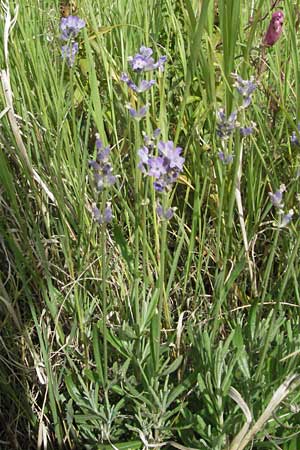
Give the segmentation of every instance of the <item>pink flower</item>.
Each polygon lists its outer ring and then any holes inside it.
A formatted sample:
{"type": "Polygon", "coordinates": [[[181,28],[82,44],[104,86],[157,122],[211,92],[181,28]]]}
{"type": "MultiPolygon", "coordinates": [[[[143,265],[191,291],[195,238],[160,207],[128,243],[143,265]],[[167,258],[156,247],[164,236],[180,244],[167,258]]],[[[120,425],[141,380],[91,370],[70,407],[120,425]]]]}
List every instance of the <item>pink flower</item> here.
{"type": "Polygon", "coordinates": [[[267,31],[264,37],[263,42],[264,45],[269,47],[274,45],[282,34],[282,28],[284,19],[284,15],[282,11],[278,11],[274,12],[267,31]]]}

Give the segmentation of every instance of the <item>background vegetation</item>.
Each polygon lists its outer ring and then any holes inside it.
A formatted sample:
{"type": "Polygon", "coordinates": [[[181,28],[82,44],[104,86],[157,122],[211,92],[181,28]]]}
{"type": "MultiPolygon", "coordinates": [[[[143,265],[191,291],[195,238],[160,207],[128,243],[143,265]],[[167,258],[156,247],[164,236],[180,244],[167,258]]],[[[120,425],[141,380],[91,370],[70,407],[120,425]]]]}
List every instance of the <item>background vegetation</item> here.
{"type": "MultiPolygon", "coordinates": [[[[262,40],[270,21],[273,3],[266,0],[144,0],[80,0],[77,14],[87,22],[78,37],[79,52],[72,69],[61,58],[59,1],[21,0],[15,25],[6,41],[9,18],[3,2],[0,23],[1,46],[0,199],[0,449],[138,449],[147,448],[240,449],[244,448],[296,450],[300,448],[300,404],[298,384],[300,346],[299,187],[299,147],[289,140],[300,119],[300,72],[298,47],[299,0],[274,2],[285,12],[284,33],[273,47],[262,49],[262,40]],[[150,136],[158,126],[162,131],[162,140],[171,140],[184,149],[185,168],[166,200],[177,209],[171,221],[159,221],[155,211],[157,195],[150,180],[137,171],[137,151],[143,144],[142,130],[150,136]],[[155,58],[167,55],[166,71],[154,74],[158,84],[141,96],[134,95],[120,79],[121,72],[129,72],[127,57],[136,53],[143,44],[153,49],[155,58]],[[216,133],[216,113],[222,106],[228,115],[242,103],[233,85],[232,71],[249,80],[252,75],[257,83],[250,107],[239,112],[238,120],[244,127],[255,121],[257,131],[247,138],[241,138],[238,127],[223,146],[216,133]],[[88,161],[96,157],[95,132],[111,147],[111,160],[118,182],[103,194],[97,194],[88,161]],[[293,220],[285,227],[278,226],[281,219],[268,194],[285,183],[284,210],[294,209],[293,220]],[[102,226],[94,222],[90,205],[110,200],[114,216],[112,223],[102,226]],[[135,106],[149,102],[149,114],[138,123],[130,117],[125,102],[135,106]],[[225,164],[217,154],[222,150],[233,156],[233,163],[225,164]]],[[[12,21],[16,4],[12,1],[8,3],[12,21]]]]}

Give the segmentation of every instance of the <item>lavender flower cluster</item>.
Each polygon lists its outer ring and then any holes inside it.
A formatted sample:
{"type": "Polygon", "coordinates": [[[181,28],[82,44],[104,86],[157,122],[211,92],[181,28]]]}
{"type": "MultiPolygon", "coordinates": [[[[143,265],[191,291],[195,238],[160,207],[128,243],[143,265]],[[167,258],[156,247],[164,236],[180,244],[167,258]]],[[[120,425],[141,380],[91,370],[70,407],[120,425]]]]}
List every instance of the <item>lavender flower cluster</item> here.
{"type": "Polygon", "coordinates": [[[294,214],[294,210],[290,209],[285,215],[284,213],[284,209],[283,194],[286,190],[286,186],[283,184],[281,184],[278,190],[273,193],[274,192],[269,192],[269,194],[270,200],[273,206],[278,210],[279,214],[281,217],[279,224],[280,228],[284,227],[288,225],[292,219],[294,214]]]}
{"type": "MultiPolygon", "coordinates": [[[[164,69],[164,65],[167,59],[167,56],[162,56],[155,62],[152,49],[141,45],[139,53],[138,53],[133,56],[129,56],[128,59],[129,64],[134,72],[138,74],[157,70],[163,73],[164,69]]],[[[133,91],[138,94],[144,93],[157,83],[153,78],[149,80],[145,79],[139,80],[138,85],[131,79],[127,73],[122,73],[120,79],[133,91]]],[[[130,114],[134,119],[139,120],[146,115],[148,109],[148,105],[143,106],[139,110],[135,110],[131,105],[127,105],[130,114]]]]}
{"type": "Polygon", "coordinates": [[[79,46],[76,38],[79,33],[81,29],[85,27],[85,21],[77,16],[70,16],[61,19],[60,26],[61,36],[60,34],[60,39],[67,42],[61,49],[62,53],[62,57],[66,60],[69,67],[73,66],[75,61],[76,55],[78,52],[79,46]]]}
{"type": "Polygon", "coordinates": [[[230,137],[233,132],[239,125],[237,121],[237,111],[232,112],[227,118],[223,108],[222,108],[217,111],[216,115],[217,121],[217,126],[216,133],[218,137],[222,140],[226,140],[230,137]]]}
{"type": "Polygon", "coordinates": [[[141,171],[148,176],[153,177],[155,181],[153,184],[156,191],[163,192],[169,189],[178,177],[183,168],[184,158],[180,156],[183,148],[175,147],[173,141],[166,141],[168,142],[159,141],[157,145],[158,152],[158,156],[153,156],[153,154],[149,153],[149,148],[145,146],[138,150],[139,162],[138,166],[141,171]]]}
{"type": "MultiPolygon", "coordinates": [[[[104,146],[98,134],[96,136],[96,141],[97,155],[95,160],[89,160],[89,166],[93,171],[95,185],[98,192],[102,192],[103,190],[112,186],[115,184],[117,177],[113,173],[112,165],[109,160],[110,148],[109,146],[105,147],[104,146]]],[[[113,218],[113,216],[110,202],[107,202],[102,211],[99,210],[95,203],[92,206],[93,215],[95,220],[100,224],[109,223],[113,218]]]]}
{"type": "Polygon", "coordinates": [[[247,108],[250,104],[252,99],[252,95],[255,90],[256,90],[257,86],[257,84],[256,84],[253,76],[250,77],[250,80],[243,80],[238,74],[234,73],[231,73],[232,77],[235,81],[234,85],[232,86],[236,87],[237,91],[243,98],[243,103],[241,107],[243,109],[247,108]]]}
{"type": "MultiPolygon", "coordinates": [[[[235,129],[239,129],[240,133],[243,138],[249,136],[254,132],[256,124],[252,121],[249,126],[241,127],[238,121],[238,111],[247,109],[251,103],[253,94],[257,87],[253,76],[248,80],[244,80],[237,74],[232,74],[232,76],[235,81],[233,85],[241,96],[243,100],[242,105],[228,116],[227,117],[223,108],[219,109],[216,114],[217,123],[216,126],[216,133],[222,142],[223,150],[225,146],[225,143],[231,136],[235,129]]],[[[285,192],[286,188],[283,183],[278,190],[274,192],[269,192],[269,197],[272,204],[278,211],[280,218],[278,226],[281,228],[287,226],[293,218],[294,210],[290,209],[287,213],[284,213],[283,193],[285,192]]],[[[223,151],[218,152],[219,159],[225,164],[230,164],[233,160],[233,156],[223,151]]],[[[291,137],[291,142],[296,145],[300,145],[297,134],[294,130],[291,137]]],[[[300,132],[300,122],[298,125],[298,132],[300,132]]]]}
{"type": "MultiPolygon", "coordinates": [[[[137,151],[139,159],[138,167],[144,175],[153,178],[153,184],[154,188],[158,194],[163,195],[169,191],[183,169],[184,159],[181,155],[182,151],[182,147],[175,147],[174,142],[170,140],[165,142],[158,139],[160,134],[160,129],[156,129],[151,138],[144,133],[144,146],[137,151]]],[[[128,58],[129,65],[133,71],[139,75],[143,73],[157,70],[163,73],[165,63],[167,59],[166,56],[159,57],[157,61],[154,60],[152,49],[141,45],[138,53],[128,58]]],[[[146,91],[157,83],[154,79],[147,80],[143,79],[136,84],[126,73],[122,73],[121,80],[126,83],[128,87],[136,93],[140,94],[146,91]]],[[[136,110],[129,104],[126,105],[132,118],[136,120],[140,120],[145,117],[150,106],[147,104],[136,110]]],[[[170,220],[174,213],[174,210],[165,206],[165,202],[162,202],[164,206],[158,201],[156,211],[159,218],[165,220],[170,220]]]]}
{"type": "MultiPolygon", "coordinates": [[[[226,116],[224,109],[220,108],[216,113],[216,134],[221,141],[223,147],[225,147],[225,143],[231,136],[236,129],[239,129],[241,137],[244,138],[252,134],[255,130],[256,123],[251,122],[249,126],[240,126],[238,119],[238,112],[245,109],[251,104],[253,92],[257,89],[257,85],[254,80],[254,76],[249,79],[251,80],[244,80],[237,74],[233,73],[232,76],[235,81],[233,85],[237,90],[238,93],[242,96],[243,100],[242,105],[228,116],[226,116]]],[[[233,160],[232,156],[223,151],[219,151],[218,154],[219,159],[225,164],[230,164],[233,160]]]]}
{"type": "Polygon", "coordinates": [[[158,69],[162,71],[164,70],[164,65],[167,59],[167,56],[161,56],[156,63],[152,56],[153,50],[144,46],[140,46],[140,53],[138,53],[134,56],[129,56],[128,61],[134,72],[141,72],[152,71],[158,69]]]}
{"type": "MultiPolygon", "coordinates": [[[[183,169],[183,165],[185,160],[181,155],[182,151],[182,147],[175,147],[173,141],[159,141],[155,147],[154,141],[145,136],[144,139],[146,145],[138,150],[139,162],[138,167],[142,173],[154,179],[153,184],[154,188],[158,193],[163,194],[169,191],[183,169]]],[[[167,220],[171,219],[174,213],[174,208],[164,208],[158,201],[156,211],[159,218],[167,220]]],[[[159,136],[160,131],[159,129],[154,132],[154,138],[159,136]]]]}

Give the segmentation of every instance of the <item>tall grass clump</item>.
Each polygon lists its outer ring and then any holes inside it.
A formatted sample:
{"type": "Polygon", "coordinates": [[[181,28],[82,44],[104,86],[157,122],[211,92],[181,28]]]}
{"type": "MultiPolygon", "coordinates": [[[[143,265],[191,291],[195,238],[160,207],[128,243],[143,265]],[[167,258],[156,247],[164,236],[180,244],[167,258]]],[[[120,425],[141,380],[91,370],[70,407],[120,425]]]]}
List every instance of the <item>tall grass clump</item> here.
{"type": "Polygon", "coordinates": [[[299,1],[189,0],[112,0],[81,0],[74,11],[66,1],[60,18],[60,1],[1,1],[0,30],[2,41],[0,56],[1,83],[0,96],[0,446],[2,450],[33,449],[135,450],[164,448],[230,450],[277,448],[284,450],[300,449],[299,336],[300,280],[300,203],[300,131],[299,1]]]}

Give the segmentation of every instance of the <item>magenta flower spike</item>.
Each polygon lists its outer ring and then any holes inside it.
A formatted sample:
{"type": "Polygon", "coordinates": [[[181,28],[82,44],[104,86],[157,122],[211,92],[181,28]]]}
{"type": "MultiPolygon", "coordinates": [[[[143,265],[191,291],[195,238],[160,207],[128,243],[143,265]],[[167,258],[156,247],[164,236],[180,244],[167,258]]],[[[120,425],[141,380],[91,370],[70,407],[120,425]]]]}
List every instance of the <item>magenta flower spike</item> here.
{"type": "Polygon", "coordinates": [[[284,16],[283,12],[279,10],[273,13],[268,29],[264,37],[263,42],[264,45],[269,47],[274,45],[280,37],[282,33],[283,26],[284,16]]]}

